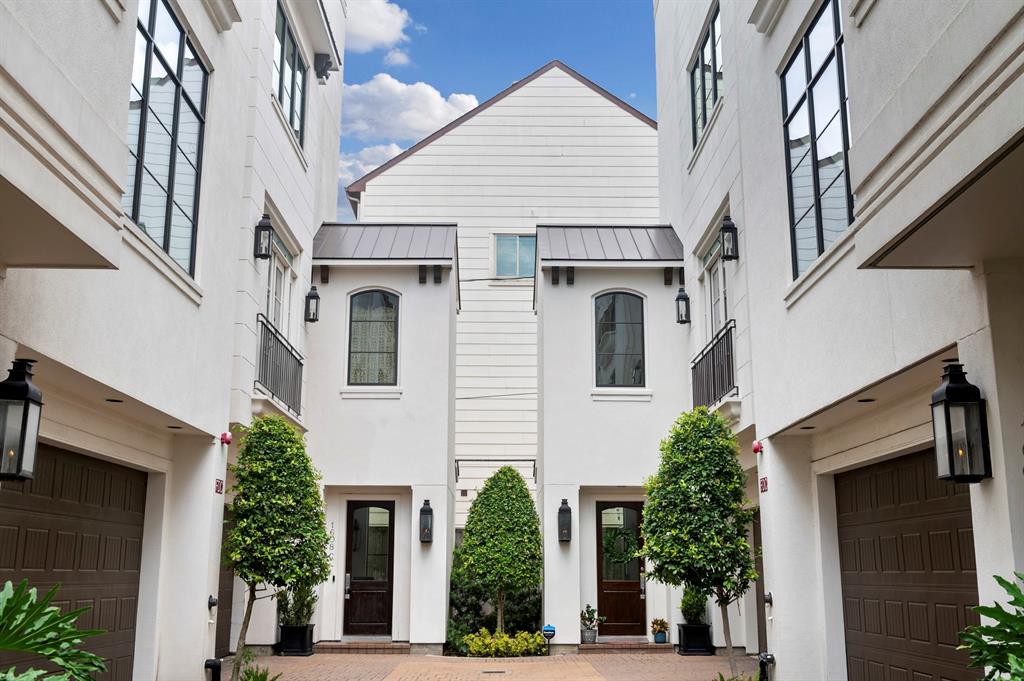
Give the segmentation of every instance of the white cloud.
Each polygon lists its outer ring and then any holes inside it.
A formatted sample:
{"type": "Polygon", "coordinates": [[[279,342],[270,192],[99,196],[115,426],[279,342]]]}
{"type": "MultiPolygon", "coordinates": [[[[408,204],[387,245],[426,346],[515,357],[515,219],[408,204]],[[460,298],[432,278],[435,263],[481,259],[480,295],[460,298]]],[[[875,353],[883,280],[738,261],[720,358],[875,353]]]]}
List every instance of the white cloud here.
{"type": "Polygon", "coordinates": [[[637,95],[635,92],[630,92],[628,96],[629,99],[636,99],[637,95]]]}
{"type": "Polygon", "coordinates": [[[476,95],[453,93],[446,98],[434,87],[424,82],[404,83],[385,73],[379,73],[370,80],[361,84],[345,85],[343,95],[343,136],[372,141],[383,140],[403,140],[416,141],[430,134],[478,105],[476,95]]]}
{"type": "Polygon", "coordinates": [[[349,13],[346,26],[346,51],[363,53],[382,48],[391,48],[410,39],[404,31],[411,26],[412,20],[407,11],[398,5],[388,0],[355,0],[349,3],[349,13]]]}
{"type": "Polygon", "coordinates": [[[401,49],[393,48],[384,56],[384,63],[389,66],[407,66],[410,62],[410,58],[407,52],[401,49]]]}
{"type": "MultiPolygon", "coordinates": [[[[394,143],[368,146],[354,153],[341,153],[338,167],[339,191],[343,193],[344,187],[402,152],[405,149],[394,143]]],[[[343,200],[339,196],[339,203],[343,200]]]]}

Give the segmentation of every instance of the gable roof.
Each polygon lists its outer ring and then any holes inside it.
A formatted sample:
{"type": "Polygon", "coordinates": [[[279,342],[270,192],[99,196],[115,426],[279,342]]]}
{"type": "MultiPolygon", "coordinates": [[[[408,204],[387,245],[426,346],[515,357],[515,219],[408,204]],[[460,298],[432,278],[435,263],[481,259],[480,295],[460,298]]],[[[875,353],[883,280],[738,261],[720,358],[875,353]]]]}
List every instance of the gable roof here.
{"type": "Polygon", "coordinates": [[[666,262],[682,262],[685,257],[684,249],[677,235],[670,225],[631,226],[607,225],[537,225],[537,246],[539,259],[543,261],[568,261],[639,262],[645,261],[666,262]]]}
{"type": "Polygon", "coordinates": [[[455,251],[456,224],[412,224],[380,223],[376,224],[360,223],[352,224],[324,223],[314,237],[313,260],[453,260],[455,251]]]}
{"type": "Polygon", "coordinates": [[[558,60],[554,60],[530,74],[412,146],[393,158],[346,186],[346,192],[355,214],[358,195],[365,189],[367,182],[447,133],[553,69],[559,69],[607,100],[656,130],[657,122],[558,60]]]}

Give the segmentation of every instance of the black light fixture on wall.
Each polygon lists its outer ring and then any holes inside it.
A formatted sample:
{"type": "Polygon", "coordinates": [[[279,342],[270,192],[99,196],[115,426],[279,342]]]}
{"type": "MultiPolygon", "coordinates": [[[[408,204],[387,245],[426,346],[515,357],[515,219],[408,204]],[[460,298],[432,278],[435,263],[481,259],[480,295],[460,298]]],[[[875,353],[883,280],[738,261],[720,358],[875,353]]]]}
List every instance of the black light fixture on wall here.
{"type": "Polygon", "coordinates": [[[306,322],[314,323],[318,321],[320,316],[320,297],[317,291],[317,287],[313,285],[307,294],[305,300],[305,311],[304,318],[306,322]]]}
{"type": "Polygon", "coordinates": [[[571,541],[571,509],[564,497],[558,510],[558,538],[560,542],[567,542],[571,541]]]}
{"type": "Polygon", "coordinates": [[[725,261],[736,260],[739,258],[738,247],[738,231],[736,226],[729,215],[724,216],[720,232],[721,259],[725,261]]]}
{"type": "Polygon", "coordinates": [[[273,229],[269,214],[263,214],[255,229],[254,250],[254,257],[257,259],[269,259],[272,254],[272,237],[273,229]]]}
{"type": "Polygon", "coordinates": [[[690,315],[690,299],[684,287],[680,286],[675,299],[676,307],[676,320],[678,324],[689,324],[691,320],[690,315]]]}
{"type": "Polygon", "coordinates": [[[433,538],[433,509],[431,508],[429,500],[424,500],[423,504],[420,510],[420,541],[423,543],[431,543],[433,538]]]}
{"type": "Polygon", "coordinates": [[[42,405],[42,393],[31,381],[33,359],[16,359],[12,364],[8,378],[0,383],[0,464],[0,480],[27,480],[33,478],[42,405]]]}
{"type": "Polygon", "coordinates": [[[962,364],[950,363],[945,366],[941,386],[932,393],[932,416],[938,478],[957,483],[974,483],[992,477],[985,403],[979,388],[968,382],[962,364]]]}

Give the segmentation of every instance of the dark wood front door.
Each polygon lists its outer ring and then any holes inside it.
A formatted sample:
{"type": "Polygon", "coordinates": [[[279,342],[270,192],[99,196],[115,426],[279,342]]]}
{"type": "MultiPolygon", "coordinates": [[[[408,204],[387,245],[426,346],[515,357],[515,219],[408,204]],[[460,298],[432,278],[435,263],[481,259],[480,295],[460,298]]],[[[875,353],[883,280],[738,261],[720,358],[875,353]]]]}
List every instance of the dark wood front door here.
{"type": "MultiPolygon", "coordinates": [[[[231,640],[231,632],[233,601],[234,573],[233,568],[222,557],[219,574],[217,616],[215,643],[215,656],[219,658],[227,656],[236,647],[231,640]]],[[[225,507],[222,534],[222,547],[230,529],[233,527],[233,519],[229,510],[225,507]]]]}
{"type": "Polygon", "coordinates": [[[840,562],[848,674],[850,681],[878,679],[909,679],[925,681],[967,681],[980,678],[980,670],[968,668],[968,653],[957,649],[959,630],[980,620],[971,609],[978,601],[971,508],[967,486],[951,484],[937,479],[934,452],[930,450],[836,475],[835,479],[840,562]]]}
{"type": "Polygon", "coordinates": [[[608,618],[599,627],[599,633],[607,636],[646,635],[645,585],[641,575],[643,564],[639,558],[628,558],[629,553],[641,545],[640,526],[643,506],[642,502],[597,502],[597,551],[598,615],[608,618]]]}
{"type": "Polygon", "coordinates": [[[394,501],[349,501],[347,514],[346,571],[344,586],[344,635],[390,635],[392,630],[394,527],[394,501]]]}
{"type": "Polygon", "coordinates": [[[764,573],[762,549],[762,539],[760,509],[757,509],[753,521],[751,535],[755,569],[759,576],[755,583],[755,599],[757,611],[757,630],[758,652],[767,652],[766,607],[764,580],[764,573]]]}

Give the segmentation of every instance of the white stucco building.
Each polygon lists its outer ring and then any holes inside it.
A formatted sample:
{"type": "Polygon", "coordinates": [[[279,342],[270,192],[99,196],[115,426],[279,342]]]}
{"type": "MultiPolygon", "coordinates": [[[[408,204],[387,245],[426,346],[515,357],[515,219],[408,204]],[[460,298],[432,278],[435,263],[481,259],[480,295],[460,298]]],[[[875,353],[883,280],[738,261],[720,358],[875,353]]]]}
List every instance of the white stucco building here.
{"type": "Polygon", "coordinates": [[[1018,2],[978,2],[692,2],[655,1],[659,106],[660,221],[672,223],[687,251],[687,289],[694,305],[689,343],[695,374],[710,364],[715,383],[694,382],[694,402],[708,404],[734,420],[750,478],[750,499],[760,509],[764,580],[738,608],[746,619],[738,645],[775,654],[774,678],[786,680],[888,678],[976,678],[957,647],[957,632],[974,619],[969,606],[1002,597],[993,577],[1024,567],[1024,481],[1021,464],[1022,360],[1019,352],[1024,323],[1019,177],[1024,126],[1024,81],[1020,78],[1024,19],[1018,2]],[[954,485],[937,479],[930,403],[945,365],[959,362],[987,400],[992,476],[976,485],[954,485]],[[722,262],[716,240],[727,215],[738,226],[738,259],[722,262]]]}
{"type": "Polygon", "coordinates": [[[108,659],[112,679],[205,679],[204,660],[227,652],[232,618],[231,578],[219,568],[226,467],[232,452],[220,435],[266,410],[285,412],[302,426],[302,355],[307,351],[301,305],[310,285],[313,234],[335,211],[345,6],[343,2],[120,0],[75,3],[0,1],[0,314],[0,364],[5,370],[17,356],[36,359],[35,379],[44,397],[35,480],[0,484],[0,582],[29,576],[36,588],[62,582],[59,599],[93,607],[88,624],[108,631],[86,645],[108,659]],[[267,213],[275,234],[271,260],[254,258],[254,229],[267,213]]]}

